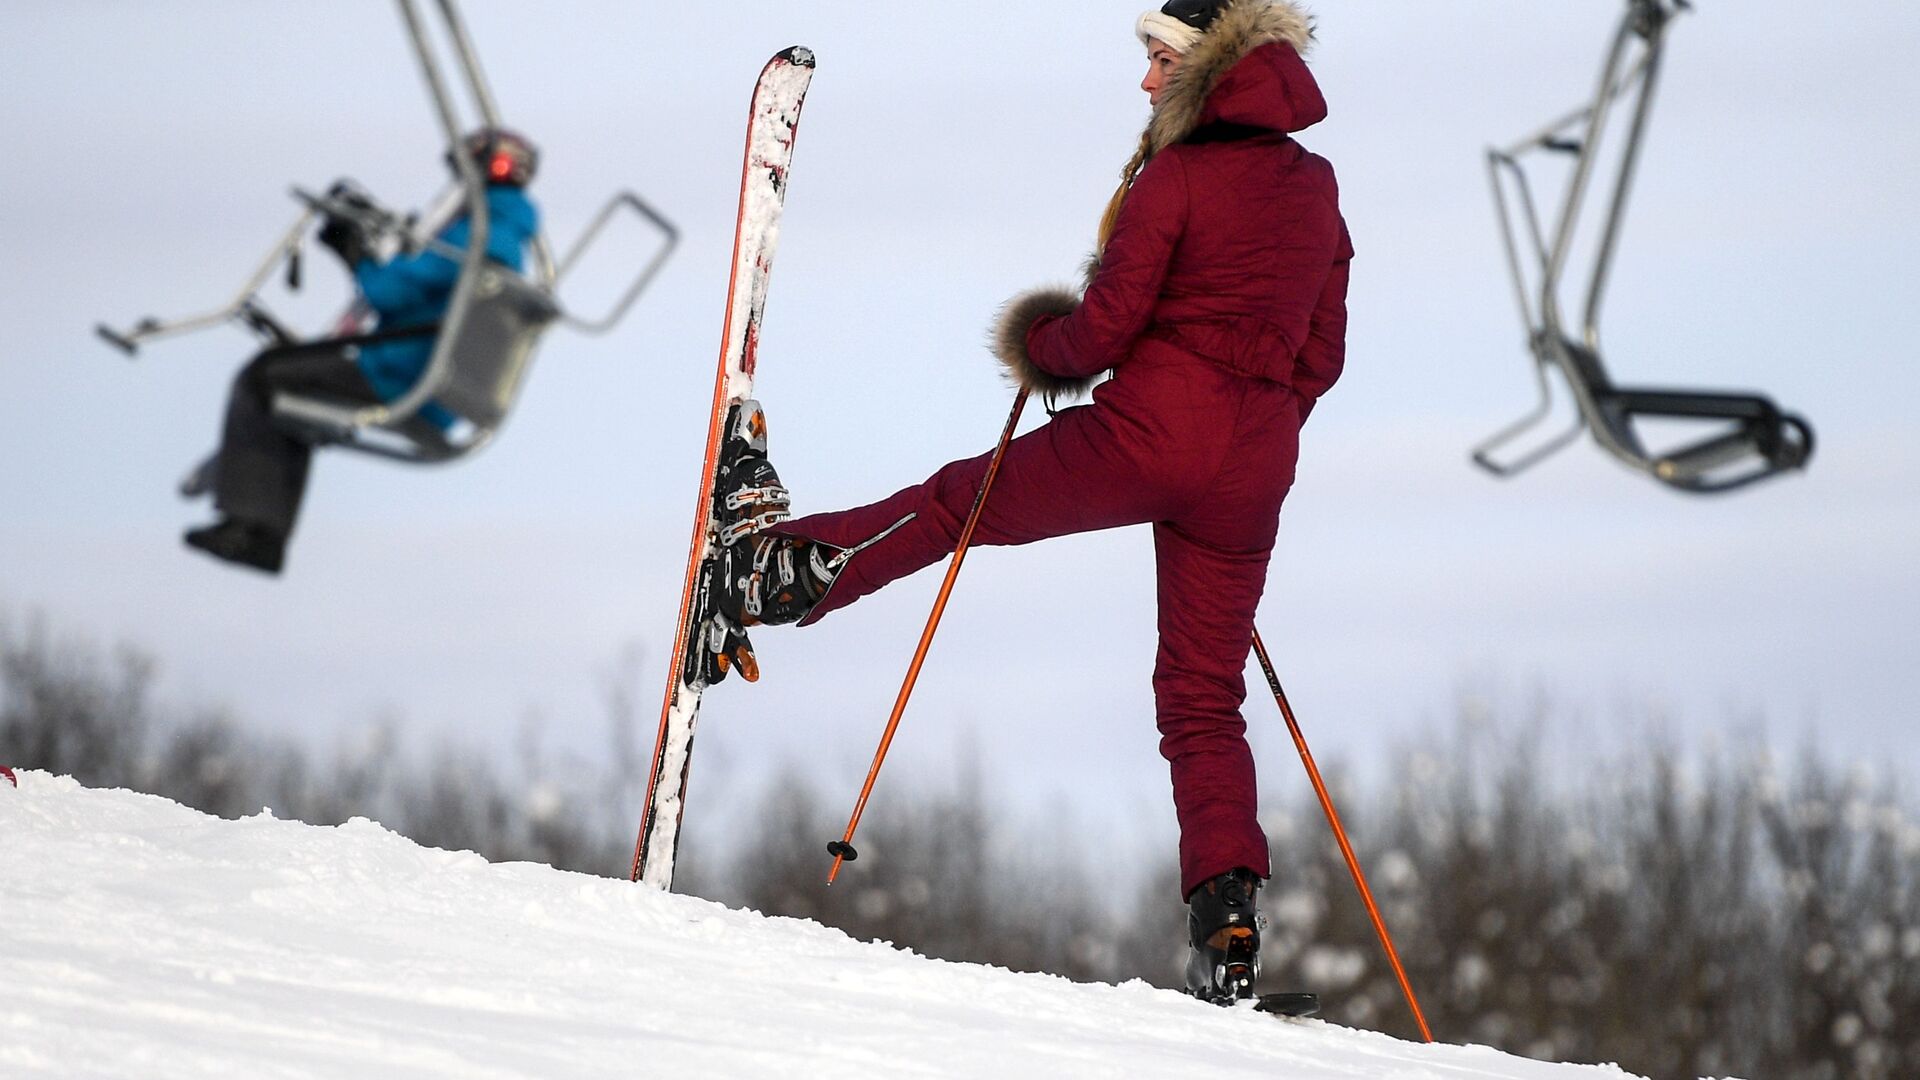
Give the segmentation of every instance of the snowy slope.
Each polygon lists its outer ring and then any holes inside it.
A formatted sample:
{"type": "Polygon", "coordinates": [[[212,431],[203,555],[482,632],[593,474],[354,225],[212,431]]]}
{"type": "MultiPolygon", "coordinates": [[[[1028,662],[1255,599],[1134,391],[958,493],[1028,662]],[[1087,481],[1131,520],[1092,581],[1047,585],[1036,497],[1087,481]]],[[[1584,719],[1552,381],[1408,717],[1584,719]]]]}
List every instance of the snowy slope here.
{"type": "Polygon", "coordinates": [[[367,821],[324,829],[262,817],[229,823],[159,799],[27,772],[17,790],[0,783],[0,1077],[629,1077],[1240,1076],[1589,1080],[1628,1075],[1618,1069],[1539,1064],[1483,1048],[1423,1047],[1322,1024],[1219,1009],[1138,984],[1113,987],[937,962],[801,921],[768,918],[621,882],[422,848],[367,821]]]}

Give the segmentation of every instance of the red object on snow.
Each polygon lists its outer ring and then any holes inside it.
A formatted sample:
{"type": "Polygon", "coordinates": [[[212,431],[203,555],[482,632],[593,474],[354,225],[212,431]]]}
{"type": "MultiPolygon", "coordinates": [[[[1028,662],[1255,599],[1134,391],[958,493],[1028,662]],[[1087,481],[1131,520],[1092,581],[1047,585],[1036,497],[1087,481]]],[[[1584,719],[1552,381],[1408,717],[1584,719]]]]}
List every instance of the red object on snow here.
{"type": "Polygon", "coordinates": [[[13,771],[9,768],[4,766],[0,766],[0,777],[4,777],[9,783],[16,787],[18,786],[16,777],[13,771]]]}

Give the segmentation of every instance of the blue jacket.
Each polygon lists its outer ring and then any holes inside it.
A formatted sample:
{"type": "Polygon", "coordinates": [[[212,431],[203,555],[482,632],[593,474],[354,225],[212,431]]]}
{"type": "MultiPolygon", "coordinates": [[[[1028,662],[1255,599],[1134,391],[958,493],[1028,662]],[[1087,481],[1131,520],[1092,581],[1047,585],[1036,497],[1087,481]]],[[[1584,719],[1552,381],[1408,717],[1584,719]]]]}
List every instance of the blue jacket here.
{"type": "MultiPolygon", "coordinates": [[[[375,332],[432,324],[444,318],[460,271],[459,262],[431,249],[383,263],[364,258],[352,269],[363,297],[377,315],[375,332]]],[[[538,211],[521,188],[495,184],[487,189],[489,220],[487,257],[517,272],[523,270],[526,247],[538,233],[538,211]]],[[[405,394],[423,374],[431,357],[434,337],[424,336],[365,346],[356,363],[381,399],[389,402],[405,394]]],[[[464,251],[470,239],[470,222],[464,213],[437,234],[438,241],[464,251]]],[[[456,417],[430,401],[419,414],[442,428],[451,427],[456,417]]]]}

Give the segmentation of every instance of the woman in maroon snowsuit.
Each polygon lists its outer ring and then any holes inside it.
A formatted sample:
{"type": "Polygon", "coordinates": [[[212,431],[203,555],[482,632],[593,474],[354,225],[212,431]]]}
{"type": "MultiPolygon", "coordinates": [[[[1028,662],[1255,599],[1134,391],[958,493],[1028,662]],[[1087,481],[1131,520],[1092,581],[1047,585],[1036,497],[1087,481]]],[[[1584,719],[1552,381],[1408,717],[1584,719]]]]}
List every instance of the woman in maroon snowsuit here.
{"type": "MultiPolygon", "coordinates": [[[[1145,523],[1153,527],[1156,552],[1159,644],[1154,679],[1157,720],[1178,814],[1183,897],[1236,868],[1269,876],[1268,846],[1256,818],[1255,774],[1240,712],[1255,615],[1275,541],[1279,512],[1294,477],[1300,425],[1343,368],[1349,248],[1332,168],[1290,137],[1326,117],[1326,105],[1301,55],[1312,40],[1311,23],[1292,3],[1238,0],[1220,5],[1177,0],[1165,10],[1199,9],[1205,21],[1161,89],[1140,150],[1128,168],[1083,294],[1055,289],[1022,294],[1004,308],[994,334],[995,352],[1019,384],[1052,398],[1078,393],[1110,369],[1087,406],[1070,408],[1009,446],[973,542],[1014,546],[1061,535],[1145,523]]],[[[869,540],[911,514],[912,520],[847,560],[801,620],[806,625],[952,552],[992,455],[946,465],[927,481],[866,507],[791,520],[769,534],[847,549],[869,540]]]]}

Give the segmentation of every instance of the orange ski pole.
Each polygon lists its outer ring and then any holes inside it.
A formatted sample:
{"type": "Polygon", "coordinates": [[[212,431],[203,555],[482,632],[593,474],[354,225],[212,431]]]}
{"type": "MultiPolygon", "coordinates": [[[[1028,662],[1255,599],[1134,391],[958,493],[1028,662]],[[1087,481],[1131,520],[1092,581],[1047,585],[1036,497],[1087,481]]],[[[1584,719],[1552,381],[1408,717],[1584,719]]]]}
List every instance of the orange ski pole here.
{"type": "Polygon", "coordinates": [[[1416,1020],[1423,1039],[1429,1043],[1434,1041],[1427,1022],[1369,886],[1284,691],[1266,648],[1256,629],[1253,639],[1253,647],[1280,708],[1316,793],[1403,992],[1416,1020]]]}
{"type": "Polygon", "coordinates": [[[903,715],[976,529],[989,493],[1027,401],[1028,391],[1023,388],[1018,394],[957,543],[928,621],[921,637],[843,838],[826,845],[834,861],[828,880],[829,885],[834,883],[844,863],[858,858],[852,840],[903,715]]]}

